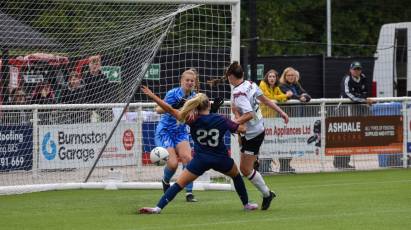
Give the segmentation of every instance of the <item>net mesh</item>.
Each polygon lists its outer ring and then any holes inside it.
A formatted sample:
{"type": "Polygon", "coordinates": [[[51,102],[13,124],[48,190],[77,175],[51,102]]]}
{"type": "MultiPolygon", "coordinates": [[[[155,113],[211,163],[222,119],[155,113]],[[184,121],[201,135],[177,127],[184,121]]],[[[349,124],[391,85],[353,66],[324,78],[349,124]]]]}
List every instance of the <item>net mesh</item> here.
{"type": "Polygon", "coordinates": [[[71,182],[80,182],[84,180],[102,148],[107,145],[89,181],[103,181],[114,177],[122,181],[159,181],[162,175],[162,167],[151,165],[147,155],[154,146],[154,130],[159,117],[149,105],[130,106],[122,117],[124,105],[113,105],[113,103],[140,103],[151,102],[137,89],[140,84],[148,85],[155,93],[163,98],[168,90],[179,86],[180,73],[189,68],[195,68],[199,75],[199,91],[204,92],[211,98],[219,96],[229,98],[230,88],[226,83],[216,87],[207,86],[207,79],[223,75],[224,67],[230,63],[231,39],[231,5],[206,5],[163,3],[144,3],[120,1],[22,1],[13,0],[1,3],[0,39],[2,46],[1,85],[1,102],[4,108],[1,112],[0,173],[0,186],[71,182]],[[39,107],[23,107],[31,104],[42,105],[39,107]]]}

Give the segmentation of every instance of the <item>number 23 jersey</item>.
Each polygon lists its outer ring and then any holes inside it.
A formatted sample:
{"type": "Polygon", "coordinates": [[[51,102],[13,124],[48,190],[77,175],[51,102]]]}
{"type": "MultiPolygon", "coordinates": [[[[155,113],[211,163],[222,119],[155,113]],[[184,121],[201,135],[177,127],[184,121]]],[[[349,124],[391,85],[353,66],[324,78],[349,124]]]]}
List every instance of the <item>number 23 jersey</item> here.
{"type": "Polygon", "coordinates": [[[233,133],[237,131],[239,125],[224,116],[217,114],[212,113],[207,115],[201,115],[195,120],[191,123],[187,123],[190,127],[190,133],[193,139],[194,143],[194,149],[196,154],[227,154],[227,149],[224,143],[224,137],[226,132],[229,131],[233,133]]]}

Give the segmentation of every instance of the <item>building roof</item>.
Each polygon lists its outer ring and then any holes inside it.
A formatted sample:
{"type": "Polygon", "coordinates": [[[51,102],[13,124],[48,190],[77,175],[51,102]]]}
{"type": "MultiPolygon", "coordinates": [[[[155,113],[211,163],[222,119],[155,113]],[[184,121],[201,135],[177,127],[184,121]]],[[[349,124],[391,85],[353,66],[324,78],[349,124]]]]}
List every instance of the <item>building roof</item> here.
{"type": "Polygon", "coordinates": [[[36,30],[28,25],[23,23],[0,11],[0,47],[5,48],[43,48],[48,49],[61,47],[61,45],[54,39],[46,37],[44,34],[36,30]]]}

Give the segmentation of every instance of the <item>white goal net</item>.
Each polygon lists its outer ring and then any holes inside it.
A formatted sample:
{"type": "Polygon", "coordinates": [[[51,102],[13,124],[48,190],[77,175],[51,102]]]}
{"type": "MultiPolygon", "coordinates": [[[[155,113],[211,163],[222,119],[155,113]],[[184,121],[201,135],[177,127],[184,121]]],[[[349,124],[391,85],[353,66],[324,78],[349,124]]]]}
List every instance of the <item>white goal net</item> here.
{"type": "MultiPolygon", "coordinates": [[[[148,85],[155,93],[163,98],[168,90],[179,86],[180,73],[189,68],[195,68],[199,75],[199,91],[204,92],[211,98],[218,97],[229,98],[230,88],[227,83],[214,88],[207,85],[207,80],[223,75],[224,69],[232,59],[239,60],[239,1],[114,1],[71,0],[35,1],[10,0],[2,3],[1,11],[0,40],[2,44],[0,94],[1,109],[0,142],[0,189],[0,193],[26,192],[34,185],[38,185],[35,190],[56,189],[62,187],[99,187],[101,182],[113,182],[115,186],[156,187],[162,177],[162,167],[151,165],[148,154],[154,146],[154,130],[159,116],[153,112],[153,104],[138,90],[141,84],[148,85]],[[126,186],[119,182],[130,182],[126,186]]],[[[215,179],[213,173],[199,179],[229,185],[227,179],[215,179]]]]}

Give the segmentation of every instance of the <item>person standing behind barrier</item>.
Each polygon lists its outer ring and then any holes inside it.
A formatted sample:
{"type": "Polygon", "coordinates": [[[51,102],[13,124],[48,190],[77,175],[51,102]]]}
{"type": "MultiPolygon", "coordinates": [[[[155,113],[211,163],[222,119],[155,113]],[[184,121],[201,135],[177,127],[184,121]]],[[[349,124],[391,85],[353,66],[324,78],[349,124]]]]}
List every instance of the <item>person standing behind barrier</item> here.
{"type": "MultiPolygon", "coordinates": [[[[60,103],[65,104],[82,104],[84,101],[84,86],[81,79],[76,72],[72,71],[69,76],[68,82],[61,92],[60,99],[60,103]]],[[[60,122],[65,124],[80,123],[85,123],[90,122],[90,117],[86,113],[79,109],[73,109],[73,108],[68,111],[63,111],[60,116],[61,121],[60,122]]]]}
{"type": "MultiPolygon", "coordinates": [[[[155,142],[156,146],[165,147],[169,153],[169,157],[167,161],[167,164],[164,168],[164,172],[162,182],[164,194],[170,186],[170,181],[177,169],[178,165],[178,158],[183,162],[183,168],[192,160],[191,149],[189,141],[189,135],[187,131],[187,125],[178,122],[175,117],[168,113],[164,113],[165,111],[158,106],[155,110],[159,113],[163,113],[156,128],[155,135],[155,142]]],[[[190,99],[196,95],[195,90],[197,86],[197,74],[191,69],[184,71],[180,79],[180,87],[173,88],[167,92],[164,101],[175,109],[180,109],[186,101],[190,99]]],[[[197,200],[192,193],[193,187],[193,182],[186,184],[186,202],[196,202],[197,200]]]]}
{"type": "MultiPolygon", "coordinates": [[[[344,76],[341,82],[340,89],[340,94],[342,98],[348,98],[352,101],[356,103],[365,103],[370,104],[375,103],[373,99],[367,97],[369,90],[366,77],[362,72],[362,66],[360,62],[355,61],[350,64],[349,73],[344,76]]],[[[349,154],[344,156],[335,156],[333,164],[335,168],[342,169],[354,169],[355,167],[349,164],[351,156],[349,154]]],[[[346,115],[350,116],[354,115],[355,116],[366,113],[364,109],[369,110],[363,106],[359,105],[354,105],[349,107],[350,112],[346,115]]]]}
{"type": "Polygon", "coordinates": [[[101,68],[101,56],[99,55],[89,57],[89,70],[83,78],[85,95],[84,101],[91,104],[98,103],[108,103],[112,102],[111,99],[111,95],[113,94],[110,83],[106,76],[102,73],[101,68]]]}
{"type": "Polygon", "coordinates": [[[302,88],[300,81],[300,75],[298,71],[291,67],[287,67],[283,72],[280,79],[280,86],[279,86],[282,92],[286,94],[292,96],[288,96],[288,99],[293,99],[298,100],[301,102],[308,102],[311,100],[311,96],[302,88]]]}
{"type": "MultiPolygon", "coordinates": [[[[25,124],[29,124],[30,122],[31,115],[30,114],[30,110],[23,110],[19,109],[21,110],[5,111],[4,113],[4,117],[2,118],[6,118],[1,122],[4,124],[15,124],[20,125],[25,124]]],[[[26,94],[23,89],[19,88],[12,90],[12,104],[15,105],[22,105],[27,104],[26,99],[26,94]]]]}
{"type": "MultiPolygon", "coordinates": [[[[289,99],[293,99],[298,100],[301,102],[309,102],[311,99],[310,95],[304,90],[299,81],[300,80],[300,76],[298,71],[291,67],[287,67],[283,72],[280,79],[280,86],[281,91],[287,95],[289,99]]],[[[280,166],[280,172],[284,172],[295,173],[295,168],[291,167],[291,163],[292,157],[285,157],[279,158],[280,166]]]]}
{"type": "MultiPolygon", "coordinates": [[[[53,89],[48,81],[43,81],[45,82],[39,82],[32,94],[31,100],[32,104],[54,104],[56,103],[55,94],[53,89]]],[[[39,124],[43,125],[50,124],[55,124],[55,118],[57,118],[57,115],[55,110],[47,109],[41,109],[38,116],[39,120],[39,124]]]]}
{"type": "MultiPolygon", "coordinates": [[[[84,103],[94,104],[105,103],[109,103],[113,102],[114,95],[116,94],[116,90],[114,90],[113,86],[109,81],[107,77],[103,74],[101,70],[102,66],[101,57],[100,55],[97,55],[89,57],[89,70],[83,78],[84,88],[84,103]]],[[[91,111],[90,117],[95,116],[97,120],[101,120],[103,122],[108,122],[112,121],[112,109],[99,109],[91,111]]]]}
{"type": "MultiPolygon", "coordinates": [[[[269,69],[265,75],[264,79],[260,82],[259,86],[261,90],[266,97],[271,100],[275,100],[277,102],[285,102],[290,96],[291,98],[291,92],[285,93],[282,92],[279,86],[279,79],[278,72],[273,69],[269,69]]],[[[264,118],[265,117],[274,117],[277,115],[275,111],[271,109],[267,106],[263,104],[261,106],[261,110],[264,118]]]]}
{"type": "Polygon", "coordinates": [[[38,83],[38,84],[32,94],[32,99],[31,97],[32,104],[55,104],[55,94],[49,82],[45,81],[38,83]]]}

